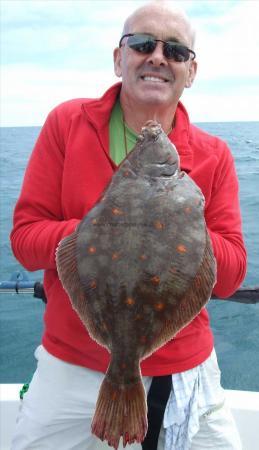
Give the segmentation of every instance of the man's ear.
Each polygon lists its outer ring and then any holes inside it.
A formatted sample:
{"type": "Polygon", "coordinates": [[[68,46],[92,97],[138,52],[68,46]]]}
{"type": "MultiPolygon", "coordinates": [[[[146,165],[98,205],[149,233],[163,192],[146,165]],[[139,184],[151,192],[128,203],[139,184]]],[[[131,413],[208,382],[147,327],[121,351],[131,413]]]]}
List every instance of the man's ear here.
{"type": "Polygon", "coordinates": [[[121,61],[121,50],[118,46],[117,49],[116,47],[113,53],[114,66],[114,70],[115,74],[117,77],[121,77],[122,76],[121,61]]]}
{"type": "Polygon", "coordinates": [[[189,67],[186,79],[185,86],[186,88],[190,88],[192,85],[196,75],[197,71],[197,62],[198,61],[195,60],[191,61],[189,67]]]}

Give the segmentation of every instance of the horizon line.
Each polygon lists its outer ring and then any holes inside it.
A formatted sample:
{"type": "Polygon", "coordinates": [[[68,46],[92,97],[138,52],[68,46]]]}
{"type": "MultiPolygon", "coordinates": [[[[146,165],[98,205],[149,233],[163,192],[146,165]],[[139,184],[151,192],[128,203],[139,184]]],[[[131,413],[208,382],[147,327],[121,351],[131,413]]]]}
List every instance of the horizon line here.
{"type": "MultiPolygon", "coordinates": [[[[251,120],[247,119],[249,120],[224,120],[200,121],[191,121],[191,124],[200,124],[207,123],[205,124],[216,123],[259,123],[259,120],[251,120]]],[[[43,128],[41,127],[45,124],[39,125],[1,125],[0,123],[0,128],[43,128]]]]}

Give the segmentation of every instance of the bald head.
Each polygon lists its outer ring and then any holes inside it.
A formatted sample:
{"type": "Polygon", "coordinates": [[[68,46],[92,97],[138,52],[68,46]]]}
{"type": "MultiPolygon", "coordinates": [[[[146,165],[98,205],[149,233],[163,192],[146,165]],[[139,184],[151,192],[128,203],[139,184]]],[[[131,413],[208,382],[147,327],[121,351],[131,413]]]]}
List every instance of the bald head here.
{"type": "MultiPolygon", "coordinates": [[[[153,18],[155,13],[156,20],[162,30],[166,23],[170,20],[172,24],[172,19],[180,25],[182,29],[185,36],[185,43],[193,48],[195,40],[195,32],[192,26],[190,21],[185,13],[182,9],[175,5],[170,2],[158,0],[150,2],[145,5],[138,8],[126,19],[123,30],[123,34],[131,33],[132,32],[143,31],[141,28],[142,18],[146,18],[151,15],[153,18]]],[[[174,31],[172,29],[172,34],[174,31]]]]}

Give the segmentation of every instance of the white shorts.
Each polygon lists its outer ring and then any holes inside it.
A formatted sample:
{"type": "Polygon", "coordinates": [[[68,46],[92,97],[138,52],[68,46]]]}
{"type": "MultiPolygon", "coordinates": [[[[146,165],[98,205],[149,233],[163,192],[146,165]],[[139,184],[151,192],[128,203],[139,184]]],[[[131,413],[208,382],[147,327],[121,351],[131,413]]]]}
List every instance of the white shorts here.
{"type": "MultiPolygon", "coordinates": [[[[38,366],[31,382],[29,390],[24,396],[21,406],[12,443],[11,450],[105,450],[112,449],[106,443],[99,440],[91,433],[91,424],[97,397],[101,383],[104,377],[102,373],[97,372],[59,360],[48,353],[41,345],[36,351],[35,355],[38,361],[38,366]]],[[[241,450],[240,440],[231,414],[226,404],[224,406],[207,416],[202,414],[199,421],[200,429],[193,439],[191,450],[213,449],[236,450],[241,450]]],[[[161,430],[158,446],[158,450],[163,450],[164,444],[164,430],[161,430]]],[[[147,392],[151,383],[151,377],[143,377],[143,382],[147,392]]],[[[131,450],[141,450],[141,444],[135,444],[128,446],[131,450]]],[[[120,443],[119,450],[124,449],[120,443]]]]}

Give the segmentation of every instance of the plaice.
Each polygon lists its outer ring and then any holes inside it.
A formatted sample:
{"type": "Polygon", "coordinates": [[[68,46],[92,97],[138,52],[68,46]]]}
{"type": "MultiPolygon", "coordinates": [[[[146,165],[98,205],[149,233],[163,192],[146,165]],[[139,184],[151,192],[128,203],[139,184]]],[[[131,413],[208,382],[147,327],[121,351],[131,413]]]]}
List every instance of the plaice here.
{"type": "Polygon", "coordinates": [[[110,364],[100,390],[92,423],[92,432],[117,450],[121,437],[124,444],[143,441],[147,430],[147,414],[146,399],[140,371],[140,361],[171,339],[198,314],[210,297],[215,281],[215,261],[204,219],[204,198],[200,190],[189,176],[179,170],[179,157],[177,151],[157,122],[149,121],[143,128],[135,147],[119,167],[99,202],[83,219],[74,233],[61,241],[57,250],[57,266],[60,279],[71,300],[73,306],[92,338],[107,348],[111,355],[110,364]]]}

